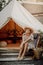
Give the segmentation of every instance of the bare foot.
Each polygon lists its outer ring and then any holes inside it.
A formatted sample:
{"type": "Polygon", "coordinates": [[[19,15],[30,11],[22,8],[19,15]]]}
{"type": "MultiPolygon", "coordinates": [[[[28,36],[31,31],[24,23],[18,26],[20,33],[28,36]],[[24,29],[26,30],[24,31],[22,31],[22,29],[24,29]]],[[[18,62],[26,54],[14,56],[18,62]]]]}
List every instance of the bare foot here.
{"type": "Polygon", "coordinates": [[[20,60],[23,60],[23,57],[21,57],[20,60]]]}
{"type": "Polygon", "coordinates": [[[20,60],[20,57],[17,57],[18,60],[20,60]]]}

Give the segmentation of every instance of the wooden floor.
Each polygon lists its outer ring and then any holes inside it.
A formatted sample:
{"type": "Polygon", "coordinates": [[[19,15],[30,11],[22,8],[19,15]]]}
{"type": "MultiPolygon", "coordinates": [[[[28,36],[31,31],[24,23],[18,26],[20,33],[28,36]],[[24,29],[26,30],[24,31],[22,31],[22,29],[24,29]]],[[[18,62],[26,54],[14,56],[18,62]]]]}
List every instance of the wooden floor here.
{"type": "Polygon", "coordinates": [[[20,45],[20,43],[11,43],[6,46],[7,47],[19,47],[20,45]]]}
{"type": "Polygon", "coordinates": [[[6,47],[0,47],[0,49],[4,49],[2,50],[7,49],[19,49],[20,47],[20,43],[10,43],[9,45],[8,43],[6,47]]]}

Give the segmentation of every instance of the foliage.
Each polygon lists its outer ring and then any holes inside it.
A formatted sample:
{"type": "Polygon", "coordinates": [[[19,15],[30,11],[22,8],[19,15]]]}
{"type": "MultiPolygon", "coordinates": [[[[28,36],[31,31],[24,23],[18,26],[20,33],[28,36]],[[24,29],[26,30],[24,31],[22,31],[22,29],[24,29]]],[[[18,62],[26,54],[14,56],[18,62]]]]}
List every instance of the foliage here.
{"type": "Polygon", "coordinates": [[[11,0],[6,1],[8,0],[0,0],[0,12],[11,0]]]}
{"type": "Polygon", "coordinates": [[[2,3],[0,1],[0,12],[2,9],[2,3]]]}

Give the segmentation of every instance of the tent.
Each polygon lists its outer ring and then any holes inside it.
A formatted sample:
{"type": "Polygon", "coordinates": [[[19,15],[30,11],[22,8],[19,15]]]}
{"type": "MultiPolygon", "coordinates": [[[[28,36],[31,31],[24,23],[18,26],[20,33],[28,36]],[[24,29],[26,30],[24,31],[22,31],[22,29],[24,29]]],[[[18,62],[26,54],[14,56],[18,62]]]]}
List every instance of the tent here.
{"type": "MultiPolygon", "coordinates": [[[[16,21],[16,25],[17,24],[24,29],[26,27],[30,27],[37,31],[39,30],[43,32],[43,24],[39,23],[41,22],[39,21],[28,11],[17,1],[15,0],[16,1],[12,0],[0,13],[0,29],[8,23],[7,18],[10,17],[15,21],[16,21]]],[[[9,19],[8,18],[8,20],[9,20],[9,19]]]]}

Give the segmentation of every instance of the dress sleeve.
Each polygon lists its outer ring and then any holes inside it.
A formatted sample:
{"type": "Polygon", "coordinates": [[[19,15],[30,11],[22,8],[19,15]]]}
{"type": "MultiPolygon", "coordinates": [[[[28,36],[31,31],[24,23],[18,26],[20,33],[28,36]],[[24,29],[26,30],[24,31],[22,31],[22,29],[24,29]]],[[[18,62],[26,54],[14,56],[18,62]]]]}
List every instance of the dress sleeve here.
{"type": "Polygon", "coordinates": [[[33,34],[31,34],[30,38],[33,42],[34,38],[33,34]]]}

